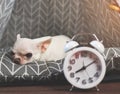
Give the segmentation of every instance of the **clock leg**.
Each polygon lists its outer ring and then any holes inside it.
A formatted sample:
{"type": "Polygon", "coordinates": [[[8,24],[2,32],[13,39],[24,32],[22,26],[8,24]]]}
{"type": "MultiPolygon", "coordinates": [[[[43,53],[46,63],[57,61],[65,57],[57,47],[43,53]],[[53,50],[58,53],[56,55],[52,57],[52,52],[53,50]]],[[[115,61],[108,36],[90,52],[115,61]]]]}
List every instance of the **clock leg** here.
{"type": "Polygon", "coordinates": [[[101,90],[97,87],[99,86],[96,86],[96,90],[99,91],[101,90]]]}
{"type": "Polygon", "coordinates": [[[74,87],[73,84],[69,90],[70,91],[72,91],[74,87]]]}

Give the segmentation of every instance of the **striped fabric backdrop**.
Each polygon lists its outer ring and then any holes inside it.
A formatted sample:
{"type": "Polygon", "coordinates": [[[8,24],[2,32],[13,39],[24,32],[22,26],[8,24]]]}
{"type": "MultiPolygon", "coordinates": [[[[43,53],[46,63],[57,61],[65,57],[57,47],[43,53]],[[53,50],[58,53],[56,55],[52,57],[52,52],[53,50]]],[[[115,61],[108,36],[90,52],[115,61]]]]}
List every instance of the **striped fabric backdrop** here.
{"type": "Polygon", "coordinates": [[[3,33],[5,30],[5,28],[10,18],[11,14],[14,4],[15,0],[0,0],[0,40],[1,40],[3,33]]]}
{"type": "Polygon", "coordinates": [[[120,18],[119,14],[108,7],[109,3],[113,0],[15,0],[15,4],[12,12],[11,17],[5,29],[2,39],[0,43],[0,47],[7,47],[12,46],[15,40],[18,33],[20,33],[22,37],[35,38],[44,36],[49,35],[53,35],[64,34],[70,36],[71,38],[74,34],[82,32],[89,33],[95,33],[100,39],[104,40],[104,43],[106,47],[113,47],[111,46],[119,47],[120,45],[120,18]]]}

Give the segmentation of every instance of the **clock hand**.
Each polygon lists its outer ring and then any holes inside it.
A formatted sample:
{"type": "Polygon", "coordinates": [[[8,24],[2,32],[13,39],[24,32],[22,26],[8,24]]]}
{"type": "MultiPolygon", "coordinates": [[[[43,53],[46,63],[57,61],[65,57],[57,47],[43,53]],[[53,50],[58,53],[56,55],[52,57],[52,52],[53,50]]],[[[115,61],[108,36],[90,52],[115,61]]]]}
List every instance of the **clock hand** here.
{"type": "MultiPolygon", "coordinates": [[[[77,73],[84,70],[89,66],[93,64],[95,61],[95,60],[86,66],[82,65],[84,66],[75,72],[76,73],[77,73]]],[[[83,63],[84,65],[84,62],[83,63]]]]}
{"type": "Polygon", "coordinates": [[[92,62],[86,66],[85,65],[86,68],[96,62],[95,61],[95,60],[92,62]]]}
{"type": "Polygon", "coordinates": [[[75,72],[76,73],[80,72],[81,71],[86,69],[86,67],[84,65],[83,67],[75,72]]]}
{"type": "Polygon", "coordinates": [[[77,73],[81,71],[86,69],[86,67],[84,65],[84,60],[83,62],[83,67],[76,71],[75,73],[77,73]]]}

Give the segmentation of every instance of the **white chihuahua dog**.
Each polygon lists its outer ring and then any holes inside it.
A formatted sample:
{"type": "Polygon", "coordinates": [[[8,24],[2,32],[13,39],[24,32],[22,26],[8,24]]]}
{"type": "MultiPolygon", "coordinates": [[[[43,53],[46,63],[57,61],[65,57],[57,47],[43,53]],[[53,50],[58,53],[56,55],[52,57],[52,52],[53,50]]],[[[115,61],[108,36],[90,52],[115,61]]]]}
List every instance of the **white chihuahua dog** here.
{"type": "Polygon", "coordinates": [[[14,62],[18,64],[25,64],[31,62],[35,60],[46,61],[54,61],[59,60],[64,58],[66,54],[65,55],[64,48],[64,47],[67,41],[71,40],[70,39],[69,37],[62,35],[55,36],[51,37],[53,36],[48,36],[40,38],[35,39],[21,38],[19,33],[17,36],[17,39],[13,47],[12,52],[14,62]]]}

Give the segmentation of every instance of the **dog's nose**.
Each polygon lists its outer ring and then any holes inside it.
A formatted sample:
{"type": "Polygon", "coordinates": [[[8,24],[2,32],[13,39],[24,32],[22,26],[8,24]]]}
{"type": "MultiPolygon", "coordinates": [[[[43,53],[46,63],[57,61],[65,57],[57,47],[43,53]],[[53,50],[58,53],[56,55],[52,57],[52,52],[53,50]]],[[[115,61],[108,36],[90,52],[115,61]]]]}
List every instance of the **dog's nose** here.
{"type": "Polygon", "coordinates": [[[20,58],[17,58],[13,61],[17,64],[21,63],[20,62],[20,58]]]}

